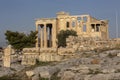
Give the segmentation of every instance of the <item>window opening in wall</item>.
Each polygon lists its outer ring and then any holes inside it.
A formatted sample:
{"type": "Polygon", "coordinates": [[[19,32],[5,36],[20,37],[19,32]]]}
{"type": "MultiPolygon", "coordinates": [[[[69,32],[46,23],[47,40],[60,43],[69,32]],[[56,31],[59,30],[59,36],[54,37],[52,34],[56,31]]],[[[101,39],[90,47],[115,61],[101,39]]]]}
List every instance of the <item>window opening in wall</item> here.
{"type": "Polygon", "coordinates": [[[95,31],[95,24],[91,24],[92,33],[93,32],[95,31]]]}
{"type": "Polygon", "coordinates": [[[100,24],[96,24],[96,32],[99,32],[100,24]]]}
{"type": "Polygon", "coordinates": [[[75,21],[72,22],[72,27],[75,27],[75,21]]]}
{"type": "Polygon", "coordinates": [[[81,17],[77,17],[77,21],[80,22],[81,21],[81,17]]]}
{"type": "Polygon", "coordinates": [[[101,21],[101,25],[104,26],[106,25],[104,21],[101,21]]]}
{"type": "Polygon", "coordinates": [[[86,32],[86,25],[83,25],[83,32],[86,32]]]}
{"type": "Polygon", "coordinates": [[[69,22],[66,22],[66,27],[69,28],[70,24],[69,26],[69,22]]]}
{"type": "Polygon", "coordinates": [[[86,22],[87,22],[87,17],[83,17],[83,21],[86,22]]]}

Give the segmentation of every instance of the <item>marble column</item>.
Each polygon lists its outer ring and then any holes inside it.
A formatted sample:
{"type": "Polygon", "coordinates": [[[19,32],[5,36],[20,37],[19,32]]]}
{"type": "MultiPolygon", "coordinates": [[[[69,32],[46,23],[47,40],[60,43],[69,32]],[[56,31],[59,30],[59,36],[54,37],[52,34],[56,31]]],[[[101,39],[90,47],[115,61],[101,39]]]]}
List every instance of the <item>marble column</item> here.
{"type": "Polygon", "coordinates": [[[44,25],[44,48],[47,48],[47,29],[45,28],[47,28],[45,23],[44,25]]]}
{"type": "Polygon", "coordinates": [[[43,26],[40,26],[40,45],[42,49],[43,47],[43,26]]]}
{"type": "Polygon", "coordinates": [[[52,25],[52,47],[54,47],[55,49],[56,45],[56,28],[55,21],[52,25]]]}
{"type": "Polygon", "coordinates": [[[36,48],[38,48],[38,40],[39,42],[38,37],[39,31],[38,30],[38,25],[36,23],[36,30],[38,33],[35,35],[37,36],[36,41],[36,48]]]}
{"type": "Polygon", "coordinates": [[[72,24],[72,19],[70,19],[70,24],[69,22],[70,27],[70,31],[73,27],[72,24]]]}
{"type": "Polygon", "coordinates": [[[4,49],[3,64],[3,66],[6,67],[11,67],[11,57],[10,57],[12,53],[12,49],[11,45],[8,45],[8,47],[4,49]]]}

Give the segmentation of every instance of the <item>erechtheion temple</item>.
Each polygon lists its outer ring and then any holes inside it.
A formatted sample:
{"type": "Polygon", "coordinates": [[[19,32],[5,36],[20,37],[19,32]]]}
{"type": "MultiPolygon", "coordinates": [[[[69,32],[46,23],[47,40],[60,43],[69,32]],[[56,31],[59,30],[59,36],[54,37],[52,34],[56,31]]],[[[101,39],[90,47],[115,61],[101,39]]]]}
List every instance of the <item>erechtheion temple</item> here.
{"type": "Polygon", "coordinates": [[[38,35],[36,45],[36,47],[44,48],[53,47],[55,47],[53,48],[57,47],[56,40],[57,42],[56,36],[59,32],[61,30],[67,30],[67,29],[76,31],[78,36],[89,37],[91,37],[103,39],[105,40],[109,38],[108,27],[108,20],[100,20],[85,14],[83,15],[70,15],[69,13],[65,12],[58,12],[56,18],[44,18],[36,19],[36,23],[35,21],[36,27],[36,31],[38,31],[38,35]]]}
{"type": "MultiPolygon", "coordinates": [[[[57,61],[66,60],[67,58],[76,56],[77,54],[76,52],[92,51],[108,49],[120,48],[120,38],[112,39],[109,38],[108,24],[108,20],[101,20],[94,18],[89,15],[69,15],[69,13],[63,12],[58,12],[56,18],[44,18],[36,19],[35,23],[36,25],[36,31],[38,31],[36,41],[36,47],[30,48],[24,48],[22,52],[23,52],[22,56],[22,60],[21,64],[26,65],[34,65],[36,64],[36,60],[39,61],[57,61]],[[57,42],[57,37],[56,39],[57,34],[62,30],[72,30],[76,31],[78,36],[69,36],[66,40],[66,47],[59,47],[58,49],[57,42]]],[[[11,56],[10,57],[11,53],[12,50],[10,46],[4,50],[4,66],[6,67],[10,67],[11,61],[13,60],[11,56]]]]}
{"type": "Polygon", "coordinates": [[[58,12],[56,18],[44,18],[36,19],[35,23],[36,25],[36,31],[38,31],[36,42],[36,47],[30,48],[25,48],[23,49],[22,62],[23,65],[34,65],[36,62],[36,60],[41,61],[60,61],[66,59],[66,57],[72,56],[76,56],[76,52],[89,51],[93,50],[106,49],[110,49],[115,48],[119,43],[120,45],[120,39],[109,39],[108,24],[108,20],[101,20],[94,18],[89,15],[69,15],[69,13],[63,12],[58,12]],[[68,45],[64,48],[62,47],[58,48],[57,45],[57,37],[56,39],[57,34],[62,30],[72,30],[76,31],[78,36],[77,37],[71,36],[69,36],[66,40],[66,45],[68,45]]]}

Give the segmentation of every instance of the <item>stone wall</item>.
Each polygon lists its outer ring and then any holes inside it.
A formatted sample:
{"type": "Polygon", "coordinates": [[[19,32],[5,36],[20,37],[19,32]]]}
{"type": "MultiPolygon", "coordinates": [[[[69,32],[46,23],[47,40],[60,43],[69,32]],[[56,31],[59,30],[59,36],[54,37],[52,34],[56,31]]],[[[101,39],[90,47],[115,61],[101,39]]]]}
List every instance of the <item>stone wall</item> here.
{"type": "Polygon", "coordinates": [[[23,50],[22,63],[20,64],[25,65],[27,64],[28,65],[35,65],[36,64],[36,60],[38,57],[39,53],[39,49],[37,48],[24,48],[23,50]]]}
{"type": "Polygon", "coordinates": [[[51,61],[59,61],[63,60],[64,56],[67,56],[65,55],[69,56],[74,55],[74,51],[76,51],[72,48],[37,48],[39,49],[33,48],[24,48],[23,51],[22,64],[25,65],[35,65],[36,64],[36,60],[45,62],[48,61],[48,62],[51,61]]]}
{"type": "Polygon", "coordinates": [[[119,46],[120,44],[120,40],[119,39],[115,39],[103,40],[99,38],[94,38],[96,37],[92,38],[94,37],[84,37],[80,36],[76,37],[72,36],[68,36],[70,37],[66,39],[67,44],[67,48],[75,48],[75,49],[80,51],[84,51],[89,50],[87,51],[92,50],[98,49],[111,48],[116,48],[118,44],[119,46]]]}
{"type": "Polygon", "coordinates": [[[40,50],[39,61],[61,61],[62,57],[63,56],[58,55],[57,52],[57,48],[41,48],[40,50]]]}
{"type": "Polygon", "coordinates": [[[58,48],[58,52],[57,53],[62,56],[63,54],[63,56],[68,55],[66,56],[70,55],[74,55],[75,49],[73,48],[58,48]]]}
{"type": "Polygon", "coordinates": [[[71,37],[67,38],[67,47],[65,48],[60,47],[62,48],[27,48],[23,49],[23,53],[22,62],[23,65],[32,65],[36,64],[36,60],[45,62],[48,61],[59,61],[66,60],[65,58],[67,57],[65,56],[70,57],[76,55],[76,53],[75,55],[76,51],[81,51],[79,52],[86,51],[97,50],[109,48],[115,48],[118,43],[120,46],[120,40],[116,39],[118,40],[114,39],[115,40],[111,39],[113,40],[101,40],[100,38],[86,37],[79,37],[81,36],[76,37],[70,36],[71,37]]]}

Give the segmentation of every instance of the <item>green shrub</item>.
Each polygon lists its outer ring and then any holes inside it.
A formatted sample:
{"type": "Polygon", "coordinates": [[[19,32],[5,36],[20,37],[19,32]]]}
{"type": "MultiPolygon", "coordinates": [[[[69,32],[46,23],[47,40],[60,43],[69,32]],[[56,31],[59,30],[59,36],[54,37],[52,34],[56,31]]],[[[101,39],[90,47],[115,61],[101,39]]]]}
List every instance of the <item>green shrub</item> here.
{"type": "Polygon", "coordinates": [[[0,76],[0,80],[12,80],[8,77],[10,76],[2,76],[1,78],[0,76]]]}
{"type": "Polygon", "coordinates": [[[66,47],[66,37],[67,39],[70,35],[73,36],[77,36],[77,35],[76,31],[72,30],[68,30],[64,31],[66,30],[61,30],[57,35],[58,43],[57,43],[59,48],[60,47],[63,46],[61,47],[66,47]]]}

